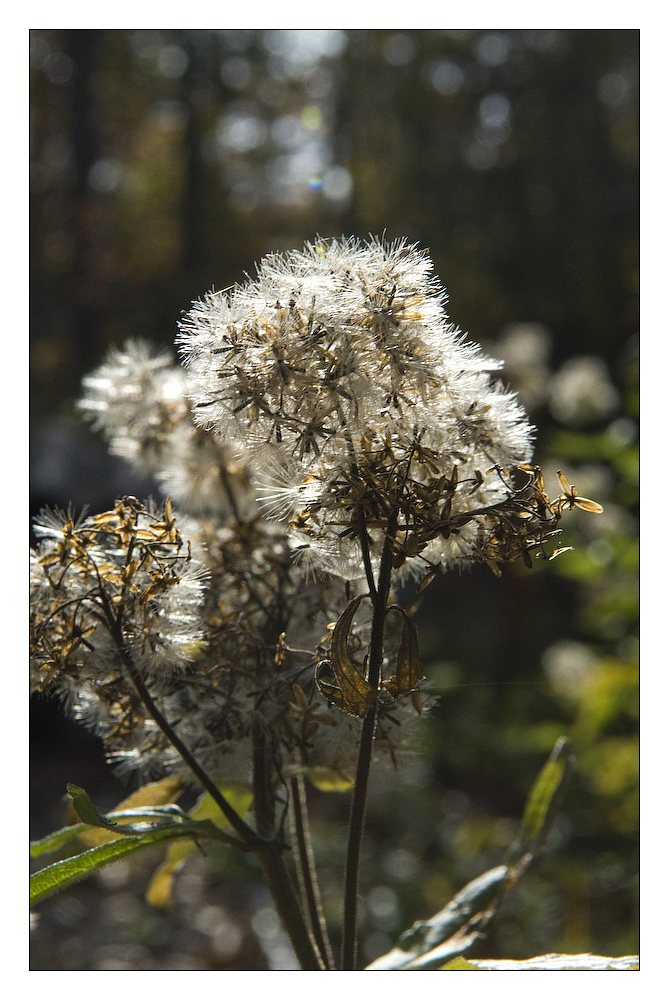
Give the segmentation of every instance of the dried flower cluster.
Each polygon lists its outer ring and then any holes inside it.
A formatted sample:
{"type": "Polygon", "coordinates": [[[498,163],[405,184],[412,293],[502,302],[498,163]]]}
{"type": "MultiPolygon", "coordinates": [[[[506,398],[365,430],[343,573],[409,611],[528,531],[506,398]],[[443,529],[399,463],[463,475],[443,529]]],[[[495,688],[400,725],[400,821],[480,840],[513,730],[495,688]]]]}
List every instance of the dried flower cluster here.
{"type": "Polygon", "coordinates": [[[391,540],[394,577],[420,576],[424,585],[445,568],[484,560],[496,574],[510,559],[553,556],[545,547],[566,508],[600,509],[561,478],[562,493],[552,501],[531,458],[531,428],[515,398],[492,377],[498,366],[450,324],[427,255],[406,244],[345,240],[307,245],[303,251],[265,257],[253,282],[203,298],[183,320],[179,340],[186,368],[137,341],[112,351],[103,365],[85,380],[81,408],[117,454],[152,474],[181,511],[176,519],[168,498],[160,509],[126,496],[106,513],[74,520],[71,515],[45,514],[39,522],[31,577],[34,688],[58,690],[71,710],[103,736],[112,759],[152,771],[179,770],[184,764],[168,735],[171,730],[215,779],[247,778],[254,746],[260,738],[280,776],[324,766],[351,773],[361,721],[372,704],[377,708],[376,748],[394,757],[408,720],[418,718],[430,700],[417,690],[422,681],[414,628],[401,608],[389,615],[379,690],[368,682],[369,597],[384,545],[391,540]]]}
{"type": "MultiPolygon", "coordinates": [[[[346,601],[346,587],[333,577],[305,584],[291,557],[285,534],[275,524],[258,519],[215,527],[210,521],[198,525],[196,545],[202,561],[195,559],[177,526],[169,498],[161,511],[153,510],[126,496],[110,511],[75,522],[71,516],[48,513],[34,526],[40,540],[31,558],[31,629],[33,689],[57,691],[73,715],[102,735],[112,762],[150,774],[182,770],[182,762],[147,707],[144,692],[203,767],[220,780],[249,780],[254,726],[271,736],[277,769],[285,775],[325,767],[349,777],[355,760],[355,722],[332,709],[315,684],[315,662],[327,652],[327,625],[346,601]]],[[[396,755],[395,724],[381,729],[378,751],[396,755]]],[[[366,642],[364,626],[353,629],[351,647],[362,651],[366,642]]],[[[392,706],[414,718],[426,703],[392,706]]]]}
{"type": "Polygon", "coordinates": [[[191,555],[191,547],[178,530],[169,499],[159,512],[128,496],[107,512],[75,521],[69,514],[45,513],[34,529],[40,540],[31,556],[31,618],[32,682],[35,690],[56,689],[75,716],[96,729],[114,752],[149,757],[166,749],[138,692],[137,681],[161,698],[178,673],[182,675],[204,635],[203,605],[206,576],[203,565],[191,555]]]}

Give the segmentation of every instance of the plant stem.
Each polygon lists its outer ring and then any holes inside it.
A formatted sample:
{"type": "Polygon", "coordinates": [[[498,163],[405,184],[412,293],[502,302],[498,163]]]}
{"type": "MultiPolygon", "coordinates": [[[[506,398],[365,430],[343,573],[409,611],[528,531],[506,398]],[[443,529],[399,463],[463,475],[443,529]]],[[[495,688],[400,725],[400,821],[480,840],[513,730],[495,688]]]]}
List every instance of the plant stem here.
{"type": "Polygon", "coordinates": [[[112,628],[119,654],[140,697],[148,712],[203,787],[211,796],[232,827],[242,839],[244,846],[249,849],[258,849],[264,846],[264,842],[252,828],[246,824],[220,791],[214,781],[201,766],[161,712],[147,688],[135,663],[125,646],[119,630],[114,623],[112,628]]]}
{"type": "MultiPolygon", "coordinates": [[[[370,598],[374,601],[376,597],[376,584],[374,579],[366,523],[362,504],[358,499],[355,504],[355,515],[357,523],[358,536],[370,598]]],[[[342,408],[338,407],[339,416],[345,431],[345,438],[351,463],[352,476],[360,478],[359,468],[351,435],[342,408]]]]}
{"type": "Polygon", "coordinates": [[[323,967],[313,947],[306,923],[291,880],[279,845],[275,842],[259,852],[259,859],[262,865],[265,877],[277,911],[289,936],[302,970],[309,971],[322,971],[323,967]]]}
{"type": "Polygon", "coordinates": [[[275,805],[271,777],[271,737],[259,720],[255,720],[253,726],[253,782],[256,823],[260,835],[266,838],[263,849],[259,851],[259,857],[275,906],[288,934],[302,969],[309,971],[319,971],[324,968],[313,946],[308,927],[284,859],[282,847],[274,837],[275,815],[275,805]]]}
{"type": "MultiPolygon", "coordinates": [[[[355,783],[351,809],[345,876],[342,954],[342,970],[349,971],[356,969],[357,933],[357,905],[359,862],[365,815],[368,783],[376,722],[377,704],[376,699],[363,721],[355,783]]],[[[368,681],[374,691],[378,691],[381,675],[386,615],[391,581],[394,538],[397,531],[397,513],[393,512],[389,519],[379,570],[377,587],[373,597],[373,613],[369,653],[369,666],[368,681]]]]}
{"type": "Polygon", "coordinates": [[[223,462],[218,462],[218,469],[222,486],[231,509],[232,514],[237,524],[241,524],[242,520],[235,492],[231,482],[227,468],[223,462]]]}
{"type": "Polygon", "coordinates": [[[326,970],[334,969],[334,960],[323,913],[310,833],[304,777],[300,774],[291,779],[291,801],[294,832],[298,850],[299,863],[297,867],[300,878],[306,911],[309,915],[314,940],[326,970]]]}

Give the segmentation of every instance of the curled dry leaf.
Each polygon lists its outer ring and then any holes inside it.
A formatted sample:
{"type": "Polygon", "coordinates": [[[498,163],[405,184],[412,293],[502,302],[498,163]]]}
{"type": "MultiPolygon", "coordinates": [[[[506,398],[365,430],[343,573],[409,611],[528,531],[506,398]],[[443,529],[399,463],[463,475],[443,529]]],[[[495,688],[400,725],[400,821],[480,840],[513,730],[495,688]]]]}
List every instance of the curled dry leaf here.
{"type": "Polygon", "coordinates": [[[317,683],[324,696],[343,711],[362,719],[372,707],[376,693],[351,658],[348,651],[348,639],[354,616],[363,597],[358,596],[350,603],[337,622],[332,632],[330,665],[337,683],[330,683],[317,676],[317,683]]]}
{"type": "Polygon", "coordinates": [[[382,682],[382,687],[394,698],[413,691],[424,678],[419,655],[417,632],[415,627],[405,610],[394,604],[387,610],[399,613],[403,617],[402,630],[397,659],[396,674],[382,682]]]}

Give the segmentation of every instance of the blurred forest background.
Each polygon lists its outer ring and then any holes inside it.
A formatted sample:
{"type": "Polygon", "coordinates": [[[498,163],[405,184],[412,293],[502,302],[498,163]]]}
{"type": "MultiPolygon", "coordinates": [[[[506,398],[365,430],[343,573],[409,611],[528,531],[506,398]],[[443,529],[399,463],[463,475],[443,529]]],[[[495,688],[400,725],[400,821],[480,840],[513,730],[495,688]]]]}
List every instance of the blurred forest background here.
{"type": "MultiPolygon", "coordinates": [[[[102,510],[119,494],[157,495],[81,424],[74,406],[82,376],[101,361],[107,348],[132,336],[172,345],[179,316],[203,291],[239,282],[265,252],[298,246],[317,235],[404,236],[431,250],[437,273],[449,291],[452,320],[506,363],[505,378],[517,389],[538,428],[537,457],[555,494],[557,469],[606,509],[599,518],[577,511],[565,520],[563,542],[576,548],[549,565],[510,568],[499,581],[486,568],[439,579],[426,591],[418,616],[422,656],[441,703],[424,724],[415,756],[398,774],[374,772],[363,863],[362,950],[368,961],[387,949],[406,925],[439,909],[468,880],[502,861],[515,833],[529,786],[558,735],[572,737],[578,766],[545,852],[505,900],[480,955],[518,958],[553,951],[625,954],[638,950],[637,442],[638,418],[638,32],[623,30],[491,30],[31,31],[31,500],[34,514],[45,504],[102,510]]],[[[290,969],[292,958],[257,869],[227,854],[193,858],[179,880],[171,911],[151,910],[142,893],[159,853],[141,864],[121,864],[42,905],[33,937],[33,969],[290,969]]],[[[32,708],[32,836],[63,825],[65,781],[81,784],[107,809],[130,792],[106,766],[98,741],[62,718],[56,705],[39,698],[32,708]]],[[[313,792],[313,819],[329,917],[338,924],[348,796],[313,792]]]]}

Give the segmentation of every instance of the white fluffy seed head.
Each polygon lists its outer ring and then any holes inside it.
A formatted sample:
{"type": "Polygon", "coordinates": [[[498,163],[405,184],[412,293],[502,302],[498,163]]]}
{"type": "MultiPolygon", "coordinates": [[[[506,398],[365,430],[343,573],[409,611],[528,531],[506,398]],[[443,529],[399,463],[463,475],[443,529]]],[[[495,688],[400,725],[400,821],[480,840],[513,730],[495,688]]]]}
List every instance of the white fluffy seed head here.
{"type": "MultiPolygon", "coordinates": [[[[502,479],[489,470],[530,461],[532,430],[516,398],[493,378],[501,364],[487,357],[451,323],[445,311],[446,295],[433,277],[429,255],[404,242],[343,240],[319,241],[287,254],[270,254],[261,261],[255,279],[224,293],[212,293],[194,305],[182,324],[179,338],[195,420],[221,438],[241,443],[257,471],[262,508],[270,516],[288,519],[299,543],[310,550],[305,562],[351,577],[363,572],[356,526],[362,514],[368,525],[372,562],[379,556],[389,504],[398,504],[410,532],[414,516],[425,507],[425,493],[445,478],[459,482],[450,496],[449,515],[466,513],[498,501],[506,494],[502,479]]],[[[478,526],[474,522],[428,540],[432,558],[443,565],[461,564],[477,557],[478,526]]]]}

